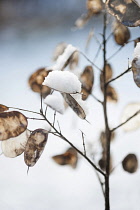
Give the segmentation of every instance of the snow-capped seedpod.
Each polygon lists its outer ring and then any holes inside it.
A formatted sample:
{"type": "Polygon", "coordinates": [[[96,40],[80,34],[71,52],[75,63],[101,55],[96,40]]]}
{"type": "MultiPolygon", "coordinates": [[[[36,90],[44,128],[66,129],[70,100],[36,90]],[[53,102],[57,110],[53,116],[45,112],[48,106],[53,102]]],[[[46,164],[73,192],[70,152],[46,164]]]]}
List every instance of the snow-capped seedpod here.
{"type": "Polygon", "coordinates": [[[94,15],[98,14],[102,11],[103,7],[103,3],[102,0],[87,0],[86,4],[88,12],[92,15],[94,15]]]}
{"type": "Polygon", "coordinates": [[[48,137],[48,131],[43,129],[37,129],[33,131],[28,139],[25,149],[24,154],[24,160],[27,166],[30,167],[34,166],[40,157],[45,147],[48,137]]]}
{"type": "Polygon", "coordinates": [[[42,93],[43,98],[44,98],[48,95],[50,94],[51,90],[49,87],[42,85],[43,82],[45,78],[45,76],[46,78],[51,71],[46,70],[46,68],[41,68],[39,69],[31,75],[28,81],[29,85],[33,91],[38,93],[42,93]]]}
{"type": "Polygon", "coordinates": [[[49,67],[48,69],[53,70],[58,70],[56,71],[60,70],[60,71],[64,70],[64,68],[68,65],[69,65],[73,55],[77,50],[77,48],[73,46],[71,44],[67,45],[67,46],[62,54],[58,56],[58,57],[55,64],[54,65],[49,67]]]}
{"type": "Polygon", "coordinates": [[[66,102],[73,110],[81,119],[85,119],[86,117],[85,111],[84,110],[74,98],[69,94],[64,93],[62,94],[66,102]]]}
{"type": "Polygon", "coordinates": [[[116,17],[120,22],[126,26],[131,27],[135,27],[140,25],[140,5],[139,0],[107,0],[106,4],[107,6],[108,12],[112,15],[116,17]]]}
{"type": "Polygon", "coordinates": [[[140,40],[140,37],[138,37],[138,38],[134,40],[134,46],[135,48],[138,42],[139,44],[140,40]]]}
{"type": "Polygon", "coordinates": [[[86,66],[83,72],[80,77],[80,80],[82,84],[82,94],[83,92],[82,97],[82,99],[85,100],[87,99],[90,94],[91,94],[94,81],[94,75],[92,66],[86,66]]]}
{"type": "Polygon", "coordinates": [[[67,45],[67,43],[63,42],[62,42],[58,44],[55,49],[53,55],[53,60],[56,61],[57,60],[59,56],[63,54],[65,49],[66,49],[67,45]]]}
{"type": "MultiPolygon", "coordinates": [[[[110,64],[108,62],[105,66],[106,72],[106,77],[105,81],[107,82],[111,79],[112,79],[113,74],[113,70],[110,64]]],[[[103,90],[103,86],[104,82],[103,75],[103,69],[102,72],[100,75],[100,85],[102,92],[103,90]]]]}
{"type": "Polygon", "coordinates": [[[113,28],[113,32],[114,38],[117,44],[123,46],[127,43],[130,38],[130,32],[128,28],[122,24],[117,21],[115,22],[114,23],[113,28]]]}
{"type": "Polygon", "coordinates": [[[124,170],[130,173],[133,173],[137,171],[138,167],[138,160],[136,155],[134,154],[129,154],[123,159],[122,164],[122,166],[124,170]]]}
{"type": "Polygon", "coordinates": [[[132,67],[133,77],[135,82],[138,87],[140,87],[140,42],[138,42],[134,50],[134,58],[132,62],[132,67]]]}
{"type": "Polygon", "coordinates": [[[52,73],[51,71],[47,77],[45,77],[44,83],[43,81],[43,85],[45,85],[53,89],[63,93],[67,93],[71,94],[80,93],[81,91],[81,84],[78,78],[74,73],[67,71],[52,71],[52,73]]]}
{"type": "Polygon", "coordinates": [[[12,111],[8,112],[4,112],[0,113],[0,140],[4,140],[8,139],[12,137],[15,137],[19,135],[24,132],[27,128],[28,122],[27,123],[27,118],[21,113],[17,111],[12,111]]]}
{"type": "Polygon", "coordinates": [[[78,155],[76,150],[75,149],[71,147],[71,148],[68,149],[65,153],[58,155],[52,157],[52,158],[57,164],[62,165],[69,165],[73,168],[76,168],[78,159],[78,155]]]}
{"type": "Polygon", "coordinates": [[[3,154],[7,157],[12,158],[16,157],[20,155],[24,152],[27,141],[30,135],[30,131],[29,130],[25,130],[23,133],[17,136],[6,140],[1,142],[1,146],[3,154]]]}
{"type": "Polygon", "coordinates": [[[7,106],[0,104],[0,112],[3,112],[9,110],[9,108],[7,106]]]}

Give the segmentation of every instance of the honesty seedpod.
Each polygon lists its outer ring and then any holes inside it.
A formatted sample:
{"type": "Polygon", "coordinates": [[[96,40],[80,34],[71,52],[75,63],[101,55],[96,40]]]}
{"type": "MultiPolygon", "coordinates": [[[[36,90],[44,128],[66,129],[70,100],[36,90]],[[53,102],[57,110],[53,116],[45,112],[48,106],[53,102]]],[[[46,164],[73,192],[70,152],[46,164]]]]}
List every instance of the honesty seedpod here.
{"type": "Polygon", "coordinates": [[[140,25],[140,7],[137,1],[139,1],[140,0],[134,1],[136,0],[107,0],[106,4],[107,6],[108,12],[112,15],[116,17],[120,22],[126,26],[131,27],[135,27],[140,25]]]}
{"type": "MultiPolygon", "coordinates": [[[[106,171],[106,156],[104,155],[104,151],[100,160],[98,162],[99,167],[104,171],[106,171]]],[[[112,164],[112,158],[110,155],[110,174],[111,172],[113,167],[112,164]]]]}
{"type": "Polygon", "coordinates": [[[127,43],[130,38],[130,33],[128,28],[117,21],[115,22],[114,23],[113,28],[113,32],[114,38],[117,44],[123,46],[127,43]]]}
{"type": "Polygon", "coordinates": [[[103,7],[103,3],[102,0],[87,0],[86,4],[88,12],[90,13],[88,14],[94,15],[98,14],[102,11],[103,7]]]}
{"type": "Polygon", "coordinates": [[[133,59],[132,64],[132,69],[134,81],[137,86],[140,87],[140,56],[138,59],[137,57],[133,59]]]}
{"type": "Polygon", "coordinates": [[[74,26],[79,29],[83,28],[88,21],[90,20],[91,16],[89,13],[85,13],[87,14],[82,14],[75,22],[74,26]]]}
{"type": "Polygon", "coordinates": [[[9,108],[7,106],[0,104],[0,112],[3,112],[8,110],[9,108]]]}
{"type": "Polygon", "coordinates": [[[50,72],[52,71],[48,71],[44,68],[41,68],[39,69],[31,75],[28,81],[29,85],[33,91],[38,93],[42,93],[43,98],[44,98],[48,95],[50,94],[51,90],[49,87],[42,85],[43,82],[46,76],[47,77],[49,73],[50,72]]]}
{"type": "MultiPolygon", "coordinates": [[[[106,148],[106,136],[104,131],[102,131],[100,135],[100,138],[99,139],[103,150],[107,149],[106,148]]],[[[115,137],[115,132],[112,132],[111,135],[111,139],[109,140],[113,141],[115,137]]]]}
{"type": "Polygon", "coordinates": [[[82,97],[82,99],[85,100],[87,99],[90,94],[91,94],[94,81],[94,75],[92,66],[86,66],[83,72],[80,77],[80,80],[82,84],[82,94],[83,92],[82,97]]]}
{"type": "MultiPolygon", "coordinates": [[[[108,63],[105,65],[105,69],[106,69],[106,79],[105,80],[107,83],[109,80],[112,79],[112,76],[113,76],[113,70],[110,64],[108,63]]],[[[104,80],[103,80],[103,77],[104,77],[103,72],[100,74],[100,86],[102,91],[104,87],[103,88],[104,80]]],[[[102,70],[103,71],[103,70],[102,70]]]]}
{"type": "Polygon", "coordinates": [[[138,163],[137,156],[134,154],[128,154],[124,159],[122,162],[122,166],[124,170],[130,173],[133,173],[137,171],[138,167],[138,163]]]}
{"type": "Polygon", "coordinates": [[[75,99],[69,94],[64,93],[62,94],[66,102],[73,110],[81,119],[85,119],[86,117],[85,111],[83,109],[75,99]]]}
{"type": "Polygon", "coordinates": [[[107,100],[110,102],[117,102],[118,100],[118,95],[116,91],[112,86],[108,85],[107,88],[107,100]]]}
{"type": "Polygon", "coordinates": [[[21,113],[17,111],[12,111],[8,112],[4,112],[0,113],[0,140],[4,140],[8,139],[12,137],[15,137],[19,135],[24,132],[27,128],[28,122],[27,123],[27,118],[21,113]]]}
{"type": "Polygon", "coordinates": [[[78,159],[77,151],[73,148],[69,148],[65,153],[58,155],[52,157],[52,158],[57,164],[62,165],[69,165],[73,168],[76,168],[78,159]]]}
{"type": "Polygon", "coordinates": [[[40,157],[45,147],[48,137],[48,131],[43,129],[37,129],[33,131],[30,136],[27,142],[24,153],[24,160],[27,166],[30,167],[34,166],[40,157]]]}
{"type": "Polygon", "coordinates": [[[16,157],[20,155],[24,152],[27,141],[30,135],[30,131],[29,130],[25,130],[23,133],[15,137],[7,139],[7,140],[1,142],[2,151],[5,156],[11,158],[12,158],[16,157]]]}

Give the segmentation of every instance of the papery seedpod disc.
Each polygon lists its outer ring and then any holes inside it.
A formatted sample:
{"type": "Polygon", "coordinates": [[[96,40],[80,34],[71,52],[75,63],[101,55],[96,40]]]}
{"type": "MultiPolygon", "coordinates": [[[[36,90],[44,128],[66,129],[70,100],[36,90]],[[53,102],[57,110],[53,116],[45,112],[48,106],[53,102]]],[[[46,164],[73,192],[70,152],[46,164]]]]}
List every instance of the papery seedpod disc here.
{"type": "Polygon", "coordinates": [[[139,44],[140,40],[140,37],[138,37],[138,38],[134,40],[134,46],[135,48],[138,42],[139,44]]]}
{"type": "Polygon", "coordinates": [[[31,167],[34,166],[40,157],[45,147],[48,137],[48,131],[43,129],[37,129],[33,131],[30,136],[27,142],[25,149],[24,156],[24,160],[27,166],[31,167]]]}
{"type": "Polygon", "coordinates": [[[52,157],[55,162],[60,165],[69,165],[73,168],[76,168],[78,159],[77,151],[73,148],[69,148],[65,153],[58,155],[52,157]]]}
{"type": "Polygon", "coordinates": [[[63,42],[62,42],[58,44],[55,49],[53,55],[53,60],[56,61],[57,60],[59,56],[63,54],[65,49],[66,49],[67,45],[67,43],[63,42]]]}
{"type": "MultiPolygon", "coordinates": [[[[111,79],[112,79],[113,74],[113,70],[110,64],[108,62],[105,66],[106,72],[106,77],[105,81],[107,82],[111,79]]],[[[103,71],[100,75],[100,85],[102,91],[103,89],[104,80],[103,77],[103,71]]]]}
{"type": "Polygon", "coordinates": [[[74,26],[79,29],[83,28],[88,21],[90,20],[91,16],[88,12],[87,14],[82,14],[75,22],[74,26]]]}
{"type": "Polygon", "coordinates": [[[115,89],[109,85],[107,87],[107,101],[111,102],[115,102],[115,104],[118,100],[118,95],[115,89]]]}
{"type": "Polygon", "coordinates": [[[27,123],[27,118],[21,113],[17,111],[9,111],[11,112],[6,112],[0,113],[0,140],[4,140],[8,139],[12,137],[15,137],[19,135],[24,132],[27,128],[28,122],[27,123]]]}
{"type": "Polygon", "coordinates": [[[66,102],[73,110],[81,119],[85,119],[86,117],[85,111],[83,109],[75,99],[69,94],[64,93],[62,94],[66,102]]]}
{"type": "Polygon", "coordinates": [[[87,0],[86,4],[88,12],[92,15],[94,15],[98,14],[102,11],[103,7],[103,3],[102,0],[87,0]]]}
{"type": "Polygon", "coordinates": [[[139,57],[135,58],[134,58],[132,62],[132,69],[134,81],[137,86],[140,87],[140,57],[138,58],[139,57]]]}
{"type": "Polygon", "coordinates": [[[31,75],[28,81],[29,85],[33,91],[38,93],[42,93],[43,98],[44,98],[48,95],[50,94],[51,90],[49,87],[42,85],[43,82],[46,76],[47,77],[49,73],[50,71],[51,73],[50,69],[48,72],[46,69],[47,68],[41,68],[39,69],[31,75]]]}
{"type": "MultiPolygon", "coordinates": [[[[121,119],[121,123],[125,122],[126,120],[132,116],[137,112],[140,110],[140,103],[131,103],[129,104],[124,108],[121,119]]],[[[136,129],[140,128],[140,114],[139,114],[132,119],[126,123],[122,126],[123,130],[127,132],[130,131],[136,130],[136,129]]]]}
{"type": "Polygon", "coordinates": [[[3,112],[9,110],[9,108],[7,106],[0,104],[0,112],[3,112]]]}
{"type": "Polygon", "coordinates": [[[130,33],[129,29],[125,26],[118,22],[115,22],[113,26],[114,30],[113,28],[113,32],[114,38],[117,44],[123,46],[127,43],[130,38],[130,33]]]}
{"type": "Polygon", "coordinates": [[[128,154],[124,159],[122,162],[123,169],[128,172],[131,173],[133,173],[137,171],[138,167],[138,162],[137,158],[135,154],[128,154]]]}
{"type": "Polygon", "coordinates": [[[92,66],[86,66],[83,72],[80,77],[80,80],[82,84],[82,94],[83,92],[82,99],[85,100],[86,100],[89,95],[90,94],[91,94],[94,81],[94,75],[92,66]]]}
{"type": "Polygon", "coordinates": [[[25,130],[23,133],[18,136],[11,138],[1,142],[2,151],[5,156],[11,158],[12,158],[16,157],[20,155],[24,152],[27,141],[30,135],[30,131],[29,130],[25,130]]]}
{"type": "Polygon", "coordinates": [[[107,0],[106,4],[107,6],[108,12],[112,15],[116,17],[120,22],[126,26],[131,27],[135,27],[140,25],[140,4],[138,4],[138,2],[139,0],[107,0]]]}

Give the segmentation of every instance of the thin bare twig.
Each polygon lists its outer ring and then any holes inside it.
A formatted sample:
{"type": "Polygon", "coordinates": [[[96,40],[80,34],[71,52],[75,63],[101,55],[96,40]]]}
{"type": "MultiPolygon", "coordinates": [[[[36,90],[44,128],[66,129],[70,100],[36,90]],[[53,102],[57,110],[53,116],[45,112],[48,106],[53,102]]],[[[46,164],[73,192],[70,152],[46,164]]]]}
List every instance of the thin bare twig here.
{"type": "Polygon", "coordinates": [[[125,121],[117,126],[115,128],[111,129],[111,133],[112,132],[119,128],[125,124],[133,118],[139,114],[140,114],[140,110],[139,109],[136,113],[131,116],[125,121]]]}
{"type": "Polygon", "coordinates": [[[28,110],[20,108],[13,107],[9,107],[7,108],[16,109],[22,111],[28,112],[40,115],[40,113],[38,112],[28,110]]]}
{"type": "Polygon", "coordinates": [[[61,130],[59,122],[57,120],[57,123],[59,128],[59,132],[61,135],[61,130]]]}
{"type": "Polygon", "coordinates": [[[48,106],[46,104],[45,115],[46,117],[47,111],[48,106]]]}
{"type": "Polygon", "coordinates": [[[82,156],[91,164],[89,165],[92,165],[95,170],[96,170],[105,177],[106,176],[104,172],[100,169],[86,156],[76,147],[64,136],[63,137],[62,133],[57,130],[50,122],[43,113],[44,112],[40,113],[48,123],[54,130],[59,136],[59,137],[65,141],[72,147],[82,156]]]}
{"type": "Polygon", "coordinates": [[[100,184],[103,195],[105,198],[104,186],[103,188],[104,184],[101,179],[100,176],[96,170],[96,174],[100,184]]]}
{"type": "Polygon", "coordinates": [[[54,115],[53,126],[55,125],[56,112],[55,110],[54,115]]]}
{"type": "Polygon", "coordinates": [[[82,136],[83,143],[84,153],[85,157],[86,156],[86,152],[85,143],[84,135],[85,135],[80,129],[82,136]]]}
{"type": "Polygon", "coordinates": [[[83,55],[88,62],[92,64],[91,65],[95,67],[100,71],[102,71],[99,67],[92,62],[83,52],[79,51],[80,54],[83,55]]]}
{"type": "Polygon", "coordinates": [[[106,86],[110,83],[116,80],[121,77],[125,74],[129,72],[130,71],[132,67],[130,67],[122,73],[116,77],[110,80],[105,84],[106,86]]]}
{"type": "Polygon", "coordinates": [[[94,94],[90,94],[95,100],[102,104],[103,104],[103,102],[97,98],[94,94]]]}
{"type": "Polygon", "coordinates": [[[120,46],[122,47],[118,48],[116,52],[115,52],[107,59],[108,61],[116,55],[118,54],[116,53],[119,53],[124,46],[120,46]]]}
{"type": "Polygon", "coordinates": [[[30,117],[26,117],[27,119],[32,120],[44,120],[46,119],[34,118],[30,117]]]}

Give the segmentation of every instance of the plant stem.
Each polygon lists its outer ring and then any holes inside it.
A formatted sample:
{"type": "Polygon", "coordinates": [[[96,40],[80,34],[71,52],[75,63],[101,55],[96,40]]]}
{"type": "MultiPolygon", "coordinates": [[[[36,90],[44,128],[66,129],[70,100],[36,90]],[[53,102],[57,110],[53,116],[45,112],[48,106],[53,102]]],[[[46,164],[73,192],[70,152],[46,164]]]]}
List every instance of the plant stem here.
{"type": "Polygon", "coordinates": [[[46,123],[47,121],[49,125],[53,128],[57,135],[58,136],[65,141],[72,147],[82,156],[91,164],[93,168],[105,177],[105,176],[104,172],[97,167],[87,156],[76,147],[64,136],[63,137],[62,133],[57,130],[50,122],[43,113],[42,111],[40,114],[46,121],[46,123]]]}
{"type": "Polygon", "coordinates": [[[105,210],[110,210],[110,192],[109,183],[110,165],[110,142],[111,134],[108,123],[107,106],[107,94],[106,77],[106,62],[107,64],[106,55],[106,30],[107,14],[105,10],[104,17],[104,22],[103,33],[103,59],[104,65],[103,72],[104,90],[104,95],[103,108],[104,114],[105,126],[106,144],[106,168],[105,185],[105,210]]]}

